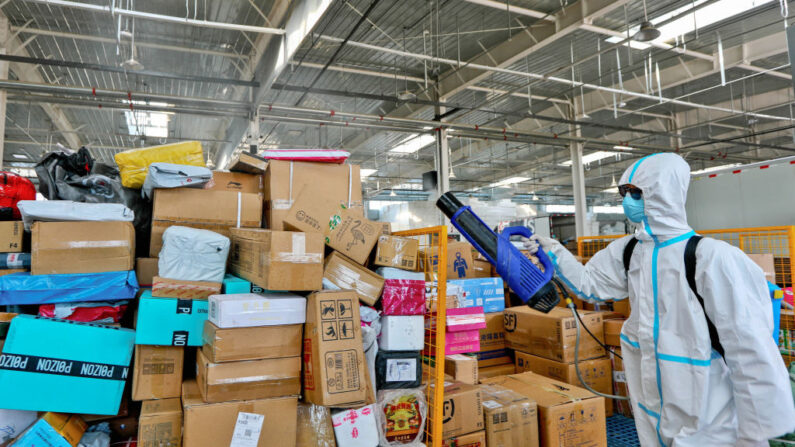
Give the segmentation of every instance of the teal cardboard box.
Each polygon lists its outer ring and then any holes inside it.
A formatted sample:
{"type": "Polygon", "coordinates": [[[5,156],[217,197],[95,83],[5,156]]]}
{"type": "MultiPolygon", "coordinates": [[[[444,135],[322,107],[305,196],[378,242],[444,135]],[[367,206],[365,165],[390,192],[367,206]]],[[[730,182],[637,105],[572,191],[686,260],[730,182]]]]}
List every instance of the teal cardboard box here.
{"type": "Polygon", "coordinates": [[[0,408],[8,409],[106,415],[118,413],[121,397],[129,371],[134,342],[134,331],[97,324],[68,321],[29,315],[19,315],[13,319],[0,358],[0,408]]]}
{"type": "Polygon", "coordinates": [[[191,346],[201,346],[204,323],[208,316],[208,300],[200,300],[152,297],[150,289],[145,291],[140,296],[136,326],[135,344],[146,345],[191,346]]]}
{"type": "Polygon", "coordinates": [[[230,274],[226,274],[223,280],[222,285],[223,286],[222,293],[225,294],[252,293],[252,283],[236,276],[230,274]]]}

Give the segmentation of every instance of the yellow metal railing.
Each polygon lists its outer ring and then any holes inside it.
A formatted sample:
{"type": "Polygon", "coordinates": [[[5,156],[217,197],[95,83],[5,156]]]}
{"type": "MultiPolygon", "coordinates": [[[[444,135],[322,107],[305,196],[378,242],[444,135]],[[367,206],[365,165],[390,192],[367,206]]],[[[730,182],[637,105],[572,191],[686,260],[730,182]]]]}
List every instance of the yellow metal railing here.
{"type": "Polygon", "coordinates": [[[425,444],[429,447],[441,447],[443,439],[444,395],[444,364],[446,317],[446,277],[447,255],[447,229],[444,225],[422,229],[396,232],[396,236],[409,237],[419,240],[420,256],[419,269],[425,273],[426,279],[433,279],[437,282],[436,293],[428,294],[425,317],[425,344],[423,352],[426,360],[423,370],[423,377],[428,411],[425,429],[425,444]]]}

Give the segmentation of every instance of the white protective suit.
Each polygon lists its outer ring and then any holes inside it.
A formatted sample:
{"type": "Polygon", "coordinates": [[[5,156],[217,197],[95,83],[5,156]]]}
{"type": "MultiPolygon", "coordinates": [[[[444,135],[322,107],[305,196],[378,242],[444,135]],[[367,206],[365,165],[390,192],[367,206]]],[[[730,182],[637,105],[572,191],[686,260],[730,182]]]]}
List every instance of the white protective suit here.
{"type": "Polygon", "coordinates": [[[684,264],[684,250],[688,239],[695,234],[686,221],[685,204],[690,175],[689,165],[678,154],[653,154],[640,160],[623,173],[620,184],[632,184],[642,189],[646,215],[635,234],[638,239],[627,275],[623,263],[623,251],[631,236],[618,239],[599,252],[584,266],[556,241],[546,245],[559,277],[578,295],[593,302],[629,298],[632,311],[620,334],[623,360],[639,438],[643,446],[711,447],[716,446],[768,446],[766,440],[795,430],[795,412],[787,371],[771,335],[773,330],[771,301],[762,270],[740,250],[722,241],[706,238],[697,247],[696,283],[707,312],[717,329],[725,354],[725,361],[712,349],[704,312],[687,283],[684,264]]]}

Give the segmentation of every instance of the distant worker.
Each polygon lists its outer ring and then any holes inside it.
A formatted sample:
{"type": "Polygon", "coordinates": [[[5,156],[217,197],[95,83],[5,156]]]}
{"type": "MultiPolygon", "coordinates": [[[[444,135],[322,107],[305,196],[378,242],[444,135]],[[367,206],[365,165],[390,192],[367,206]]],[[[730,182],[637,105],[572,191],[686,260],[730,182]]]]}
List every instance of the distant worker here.
{"type": "Polygon", "coordinates": [[[665,153],[643,157],[624,172],[619,188],[626,217],[638,226],[635,235],[618,239],[599,252],[584,266],[557,241],[536,235],[524,243],[533,254],[540,247],[551,256],[558,275],[568,287],[590,303],[629,297],[632,311],[621,332],[621,351],[639,439],[643,446],[707,447],[722,446],[768,446],[767,440],[795,430],[795,409],[787,371],[772,336],[773,324],[771,301],[763,271],[740,250],[722,241],[705,238],[696,246],[688,242],[695,234],[687,224],[685,204],[690,175],[689,165],[677,154],[665,153]],[[685,269],[685,249],[689,244],[695,252],[694,286],[699,296],[691,290],[685,269]]]}
{"type": "Polygon", "coordinates": [[[456,258],[454,261],[454,268],[459,278],[465,278],[468,267],[466,260],[462,257],[460,252],[456,252],[456,258]]]}

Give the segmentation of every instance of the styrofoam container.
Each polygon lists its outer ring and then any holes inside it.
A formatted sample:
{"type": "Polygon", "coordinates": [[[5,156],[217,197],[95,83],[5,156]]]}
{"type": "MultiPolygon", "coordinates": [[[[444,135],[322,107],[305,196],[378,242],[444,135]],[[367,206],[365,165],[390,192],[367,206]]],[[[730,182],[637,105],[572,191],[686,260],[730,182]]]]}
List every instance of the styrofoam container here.
{"type": "Polygon", "coordinates": [[[242,293],[240,294],[225,294],[209,296],[209,313],[208,320],[220,328],[226,328],[304,324],[306,319],[306,298],[290,293],[270,293],[266,295],[251,293],[242,293]]]}
{"type": "Polygon", "coordinates": [[[379,349],[390,351],[415,351],[422,350],[424,345],[424,316],[420,315],[414,315],[410,316],[385,316],[381,318],[381,335],[379,339],[379,349]]]}

